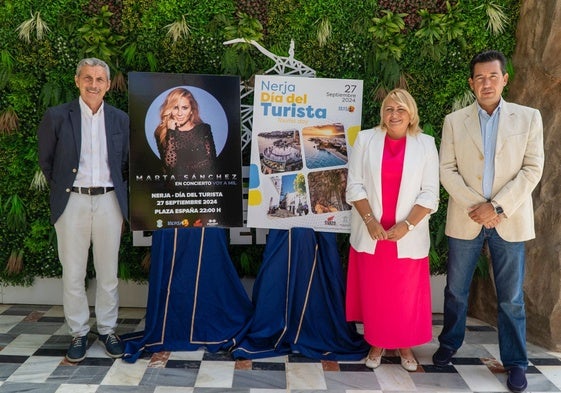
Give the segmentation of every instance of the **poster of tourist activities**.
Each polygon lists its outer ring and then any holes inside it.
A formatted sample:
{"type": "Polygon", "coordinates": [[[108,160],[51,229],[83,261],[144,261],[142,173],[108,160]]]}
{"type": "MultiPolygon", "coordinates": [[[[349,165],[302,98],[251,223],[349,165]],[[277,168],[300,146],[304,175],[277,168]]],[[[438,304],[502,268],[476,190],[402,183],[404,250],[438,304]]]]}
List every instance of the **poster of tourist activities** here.
{"type": "Polygon", "coordinates": [[[350,207],[345,198],[348,159],[352,143],[361,128],[362,97],[363,85],[362,80],[352,80],[261,75],[255,78],[254,101],[250,175],[248,194],[248,206],[247,227],[285,229],[296,227],[306,227],[325,232],[350,232],[350,207]]]}

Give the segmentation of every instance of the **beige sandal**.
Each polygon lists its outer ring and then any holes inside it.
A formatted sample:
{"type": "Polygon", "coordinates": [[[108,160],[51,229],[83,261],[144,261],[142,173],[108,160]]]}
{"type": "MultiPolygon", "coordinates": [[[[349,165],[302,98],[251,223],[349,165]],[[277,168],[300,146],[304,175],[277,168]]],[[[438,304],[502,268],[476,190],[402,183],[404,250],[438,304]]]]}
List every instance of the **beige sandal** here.
{"type": "Polygon", "coordinates": [[[381,359],[383,355],[385,350],[377,347],[371,347],[365,362],[366,367],[373,369],[377,368],[381,363],[381,359]],[[380,349],[381,349],[380,355],[376,356],[375,357],[374,352],[375,352],[380,349]]]}
{"type": "MultiPolygon", "coordinates": [[[[410,372],[415,372],[417,369],[418,364],[415,358],[411,359],[406,358],[402,356],[400,349],[398,352],[400,356],[401,360],[401,366],[406,370],[410,372]]],[[[412,351],[411,350],[411,355],[413,355],[412,351]]]]}

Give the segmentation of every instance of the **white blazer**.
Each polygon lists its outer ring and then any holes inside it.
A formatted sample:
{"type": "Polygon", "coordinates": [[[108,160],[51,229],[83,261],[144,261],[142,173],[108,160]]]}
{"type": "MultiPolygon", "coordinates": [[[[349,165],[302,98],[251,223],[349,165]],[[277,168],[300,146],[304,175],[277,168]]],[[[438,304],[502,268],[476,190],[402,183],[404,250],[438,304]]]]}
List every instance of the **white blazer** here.
{"type": "MultiPolygon", "coordinates": [[[[396,210],[396,223],[405,220],[415,204],[428,208],[432,213],[437,210],[439,199],[439,166],[438,153],[433,137],[422,133],[415,135],[407,135],[402,177],[396,210]]],[[[386,133],[379,128],[359,131],[349,159],[346,198],[349,203],[366,198],[371,206],[374,217],[379,221],[382,215],[381,170],[383,152],[386,133]]],[[[427,215],[413,229],[397,242],[398,258],[422,258],[428,256],[430,247],[429,224],[429,215],[427,215]]],[[[374,253],[376,240],[372,240],[362,218],[353,206],[351,214],[351,226],[350,243],[354,249],[360,252],[374,253]]]]}

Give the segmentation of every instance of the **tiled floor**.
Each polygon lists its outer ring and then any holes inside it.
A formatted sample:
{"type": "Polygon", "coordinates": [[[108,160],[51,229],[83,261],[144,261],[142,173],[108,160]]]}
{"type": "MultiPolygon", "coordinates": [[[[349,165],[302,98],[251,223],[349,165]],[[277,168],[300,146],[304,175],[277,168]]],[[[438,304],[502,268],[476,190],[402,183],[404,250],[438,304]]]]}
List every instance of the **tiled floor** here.
{"type": "MultiPolygon", "coordinates": [[[[420,365],[416,373],[409,373],[402,369],[393,353],[386,354],[379,369],[372,371],[359,362],[328,362],[309,359],[296,355],[249,361],[234,361],[228,352],[213,354],[203,351],[147,354],[133,364],[108,358],[95,340],[95,334],[90,334],[87,358],[76,366],[65,361],[64,357],[69,341],[60,306],[0,305],[0,392],[77,393],[81,392],[190,393],[224,392],[229,393],[303,393],[326,392],[330,393],[429,392],[506,392],[506,375],[499,363],[496,330],[479,321],[470,318],[464,343],[452,365],[439,369],[431,365],[431,356],[437,346],[436,336],[441,328],[441,315],[434,315],[433,340],[427,344],[413,349],[420,365]]],[[[528,370],[529,392],[561,392],[561,353],[553,353],[536,346],[528,344],[531,365],[528,370]]],[[[144,309],[121,308],[118,334],[143,330],[144,309]]]]}

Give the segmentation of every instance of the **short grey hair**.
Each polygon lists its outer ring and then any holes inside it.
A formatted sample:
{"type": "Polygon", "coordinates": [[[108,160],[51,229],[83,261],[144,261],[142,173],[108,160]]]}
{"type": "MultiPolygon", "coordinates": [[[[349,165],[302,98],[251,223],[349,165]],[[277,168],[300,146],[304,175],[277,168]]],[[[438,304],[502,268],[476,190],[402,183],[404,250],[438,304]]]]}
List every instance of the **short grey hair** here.
{"type": "Polygon", "coordinates": [[[97,58],[83,58],[78,64],[76,70],[76,76],[79,76],[81,71],[82,67],[86,65],[89,66],[100,66],[104,68],[107,76],[107,79],[110,80],[110,69],[107,63],[97,58]]]}

